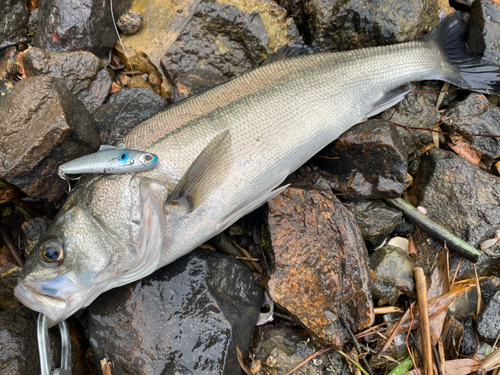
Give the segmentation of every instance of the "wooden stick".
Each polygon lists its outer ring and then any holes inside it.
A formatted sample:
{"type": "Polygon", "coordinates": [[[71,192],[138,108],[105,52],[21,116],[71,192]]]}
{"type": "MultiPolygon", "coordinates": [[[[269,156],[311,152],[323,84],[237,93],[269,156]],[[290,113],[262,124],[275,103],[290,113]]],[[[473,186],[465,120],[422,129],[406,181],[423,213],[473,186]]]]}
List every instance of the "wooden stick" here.
{"type": "Polygon", "coordinates": [[[374,308],[374,311],[375,315],[381,315],[391,313],[400,313],[404,311],[399,308],[400,307],[391,306],[388,306],[384,307],[380,307],[374,308]]]}
{"type": "Polygon", "coordinates": [[[439,338],[438,345],[438,349],[441,365],[443,373],[443,375],[446,375],[446,366],[445,362],[446,362],[445,358],[443,342],[442,342],[441,338],[439,338]]]}
{"type": "MultiPolygon", "coordinates": [[[[405,313],[397,325],[390,327],[389,330],[392,330],[389,337],[379,353],[379,357],[381,355],[387,350],[397,334],[400,328],[403,324],[408,318],[413,307],[412,303],[409,308],[405,313]]],[[[387,334],[389,331],[385,333],[387,334]]]]}
{"type": "Polygon", "coordinates": [[[417,294],[417,298],[419,313],[420,330],[422,343],[422,348],[424,363],[424,373],[427,375],[433,375],[433,354],[432,350],[430,326],[427,299],[427,288],[425,275],[423,269],[419,267],[415,267],[414,272],[417,294]]]}

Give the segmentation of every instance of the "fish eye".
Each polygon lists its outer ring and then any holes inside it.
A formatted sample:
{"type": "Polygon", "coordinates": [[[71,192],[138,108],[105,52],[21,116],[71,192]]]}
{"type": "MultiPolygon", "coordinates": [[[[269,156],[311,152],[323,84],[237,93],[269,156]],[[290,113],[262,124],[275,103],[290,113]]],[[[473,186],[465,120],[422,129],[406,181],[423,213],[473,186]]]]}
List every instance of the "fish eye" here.
{"type": "Polygon", "coordinates": [[[40,257],[44,262],[54,264],[59,263],[63,258],[64,254],[62,241],[58,239],[49,239],[42,244],[39,251],[40,257]]]}

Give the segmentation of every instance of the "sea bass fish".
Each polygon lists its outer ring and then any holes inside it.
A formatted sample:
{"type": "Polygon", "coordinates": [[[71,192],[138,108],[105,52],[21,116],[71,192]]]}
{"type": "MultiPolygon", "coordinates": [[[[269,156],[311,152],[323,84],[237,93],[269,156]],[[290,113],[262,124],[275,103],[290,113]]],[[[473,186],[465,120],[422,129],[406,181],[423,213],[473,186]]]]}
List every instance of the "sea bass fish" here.
{"type": "MultiPolygon", "coordinates": [[[[142,150],[159,156],[159,162],[154,169],[136,174],[88,176],[82,178],[54,220],[47,233],[27,259],[14,293],[23,304],[46,315],[54,323],[62,321],[106,291],[141,278],[186,254],[284,190],[286,186],[279,187],[285,178],[320,150],[354,125],[396,104],[409,90],[404,86],[412,81],[439,79],[467,88],[482,89],[491,93],[500,92],[500,68],[466,53],[464,40],[466,26],[459,13],[453,13],[429,34],[417,41],[339,53],[308,54],[284,58],[279,56],[257,69],[170,108],[139,125],[123,141],[127,148],[142,150]]],[[[284,48],[284,56],[297,54],[293,48],[284,48]]]]}

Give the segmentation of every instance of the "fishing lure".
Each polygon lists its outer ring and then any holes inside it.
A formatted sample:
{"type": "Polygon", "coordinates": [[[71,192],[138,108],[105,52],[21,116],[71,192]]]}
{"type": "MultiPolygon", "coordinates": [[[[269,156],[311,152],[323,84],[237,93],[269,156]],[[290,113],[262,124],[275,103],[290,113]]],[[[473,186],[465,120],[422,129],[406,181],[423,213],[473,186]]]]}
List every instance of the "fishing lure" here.
{"type": "Polygon", "coordinates": [[[67,180],[78,180],[79,178],[70,178],[66,175],[87,174],[121,174],[133,172],[139,172],[146,171],[153,168],[158,163],[158,158],[156,155],[146,152],[109,146],[102,146],[97,152],[84,156],[63,164],[58,168],[58,173],[61,178],[67,180]]]}

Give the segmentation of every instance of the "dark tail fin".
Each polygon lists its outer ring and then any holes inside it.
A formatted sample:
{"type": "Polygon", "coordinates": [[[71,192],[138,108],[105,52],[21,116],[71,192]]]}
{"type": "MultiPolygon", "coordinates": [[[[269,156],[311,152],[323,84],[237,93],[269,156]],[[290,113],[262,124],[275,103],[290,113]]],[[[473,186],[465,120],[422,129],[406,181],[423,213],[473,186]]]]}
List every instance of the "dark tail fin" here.
{"type": "Polygon", "coordinates": [[[460,12],[454,12],[443,20],[435,29],[422,38],[422,40],[432,40],[437,43],[442,52],[447,58],[449,63],[455,68],[453,72],[442,78],[462,88],[471,88],[484,93],[496,94],[500,93],[500,67],[482,59],[481,55],[471,55],[466,52],[466,25],[460,12]]]}

